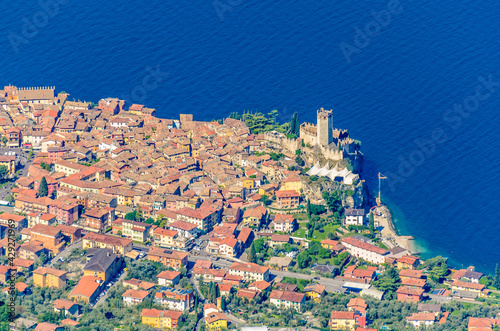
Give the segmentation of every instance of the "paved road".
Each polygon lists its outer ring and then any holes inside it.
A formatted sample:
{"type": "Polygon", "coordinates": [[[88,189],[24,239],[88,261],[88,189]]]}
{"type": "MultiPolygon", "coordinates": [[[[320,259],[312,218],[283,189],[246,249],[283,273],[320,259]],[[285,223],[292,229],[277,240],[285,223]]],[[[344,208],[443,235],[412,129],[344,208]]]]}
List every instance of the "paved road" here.
{"type": "MultiPolygon", "coordinates": [[[[18,162],[16,165],[16,171],[20,170],[18,177],[24,177],[28,175],[28,171],[29,165],[31,165],[34,158],[33,156],[28,162],[27,157],[29,155],[19,148],[0,148],[0,155],[4,155],[8,152],[16,152],[16,161],[18,162]]],[[[12,188],[15,182],[11,182],[6,184],[3,188],[0,188],[0,200],[4,200],[7,195],[10,194],[12,188]]],[[[12,211],[3,208],[1,209],[8,212],[12,212],[12,211]]]]}
{"type": "Polygon", "coordinates": [[[231,322],[232,323],[237,326],[240,324],[246,323],[246,321],[237,317],[231,313],[226,312],[225,314],[226,316],[231,322]]]}
{"type": "Polygon", "coordinates": [[[62,258],[66,259],[67,256],[71,254],[72,250],[76,248],[81,249],[82,247],[82,239],[79,239],[65,248],[63,251],[58,254],[50,261],[50,265],[48,266],[51,266],[61,258],[62,258]]]}
{"type": "Polygon", "coordinates": [[[96,303],[92,308],[104,302],[107,298],[109,293],[109,289],[114,288],[112,287],[117,286],[116,284],[122,281],[126,276],[128,272],[123,272],[123,273],[115,282],[112,286],[108,288],[104,287],[103,291],[106,290],[107,290],[105,294],[101,297],[100,296],[98,300],[96,303]]]}
{"type": "MultiPolygon", "coordinates": [[[[285,271],[271,270],[271,276],[275,278],[278,277],[289,277],[308,280],[312,280],[318,276],[298,273],[290,271],[285,271]]],[[[315,280],[326,287],[326,291],[336,291],[346,282],[342,281],[333,279],[334,278],[319,277],[319,280],[315,280]]],[[[214,265],[225,269],[229,268],[234,261],[230,261],[223,259],[219,259],[218,261],[214,261],[214,265]]]]}

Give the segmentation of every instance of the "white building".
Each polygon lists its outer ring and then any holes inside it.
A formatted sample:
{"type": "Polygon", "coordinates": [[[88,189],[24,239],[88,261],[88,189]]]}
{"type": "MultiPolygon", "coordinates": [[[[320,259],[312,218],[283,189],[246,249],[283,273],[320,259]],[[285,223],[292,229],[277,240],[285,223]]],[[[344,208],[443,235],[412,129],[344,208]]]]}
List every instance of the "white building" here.
{"type": "Polygon", "coordinates": [[[166,270],[168,271],[164,271],[157,275],[158,283],[159,285],[170,286],[174,286],[179,283],[181,275],[181,273],[177,271],[170,271],[166,270]]]}
{"type": "Polygon", "coordinates": [[[360,226],[364,225],[364,215],[365,213],[363,209],[346,209],[345,212],[345,225],[349,226],[350,225],[356,225],[360,226]]]}
{"type": "Polygon", "coordinates": [[[406,317],[407,323],[411,324],[415,327],[418,328],[421,326],[428,326],[434,324],[435,318],[436,317],[434,313],[413,313],[410,317],[406,317]]]}
{"type": "Polygon", "coordinates": [[[301,306],[305,303],[305,294],[296,292],[288,291],[273,290],[269,296],[270,302],[279,308],[293,308],[299,311],[301,306]]]}
{"type": "Polygon", "coordinates": [[[234,262],[229,269],[229,274],[243,277],[243,281],[258,281],[260,280],[269,281],[269,267],[265,267],[252,263],[242,263],[234,262]]]}
{"type": "Polygon", "coordinates": [[[354,256],[375,264],[380,264],[385,262],[385,258],[390,252],[379,247],[359,239],[352,237],[342,238],[342,243],[346,248],[349,253],[354,256]]]}
{"type": "Polygon", "coordinates": [[[145,297],[146,298],[150,295],[150,291],[128,289],[122,296],[123,300],[126,305],[133,305],[138,304],[144,301],[145,297]]]}
{"type": "Polygon", "coordinates": [[[192,290],[169,288],[171,287],[164,287],[156,293],[154,301],[155,303],[160,304],[167,309],[174,310],[178,310],[182,311],[190,309],[194,302],[194,298],[192,290]]]}

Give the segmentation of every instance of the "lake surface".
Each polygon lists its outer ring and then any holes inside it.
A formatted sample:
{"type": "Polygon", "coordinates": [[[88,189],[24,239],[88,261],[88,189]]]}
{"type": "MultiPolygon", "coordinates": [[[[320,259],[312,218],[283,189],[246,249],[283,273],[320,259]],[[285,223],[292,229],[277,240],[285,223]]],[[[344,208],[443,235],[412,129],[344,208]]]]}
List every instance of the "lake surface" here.
{"type": "Polygon", "coordinates": [[[365,161],[364,175],[374,192],[377,188],[376,175],[379,171],[390,178],[383,183],[382,198],[393,210],[398,231],[415,237],[425,258],[439,254],[448,257],[454,266],[474,266],[489,273],[500,260],[500,219],[498,182],[500,85],[499,57],[500,51],[500,2],[491,0],[477,2],[464,0],[446,1],[421,0],[352,2],[346,1],[244,1],[240,0],[194,1],[107,1],[43,0],[39,2],[2,2],[1,83],[22,86],[56,86],[57,91],[68,91],[72,98],[97,102],[102,97],[118,97],[157,108],[159,117],[178,118],[178,113],[193,113],[196,119],[209,120],[226,116],[231,112],[248,110],[266,112],[277,109],[283,122],[297,110],[301,121],[314,122],[318,107],[333,109],[335,126],[348,129],[353,138],[361,140],[365,161]]]}

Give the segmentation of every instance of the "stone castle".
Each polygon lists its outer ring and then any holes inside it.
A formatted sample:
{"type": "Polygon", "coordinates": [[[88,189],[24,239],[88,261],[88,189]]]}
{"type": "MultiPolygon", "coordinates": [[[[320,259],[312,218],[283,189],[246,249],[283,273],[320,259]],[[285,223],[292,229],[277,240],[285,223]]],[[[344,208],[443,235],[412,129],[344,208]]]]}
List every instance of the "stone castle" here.
{"type": "Polygon", "coordinates": [[[359,172],[361,165],[361,154],[359,150],[360,146],[359,142],[349,137],[348,131],[334,128],[333,123],[333,111],[320,108],[317,112],[317,124],[307,123],[300,124],[300,137],[296,139],[289,139],[285,135],[275,131],[265,133],[265,139],[269,142],[276,144],[293,153],[296,149],[301,149],[308,162],[318,167],[319,163],[326,163],[333,166],[344,160],[349,161],[353,167],[352,172],[359,172]]]}
{"type": "Polygon", "coordinates": [[[300,127],[300,139],[302,139],[306,145],[313,147],[318,145],[326,159],[334,160],[342,160],[345,156],[345,154],[355,154],[360,145],[354,140],[349,137],[349,133],[345,130],[337,129],[333,127],[333,111],[331,110],[327,111],[322,108],[317,111],[317,124],[306,123],[302,123],[300,127]]]}

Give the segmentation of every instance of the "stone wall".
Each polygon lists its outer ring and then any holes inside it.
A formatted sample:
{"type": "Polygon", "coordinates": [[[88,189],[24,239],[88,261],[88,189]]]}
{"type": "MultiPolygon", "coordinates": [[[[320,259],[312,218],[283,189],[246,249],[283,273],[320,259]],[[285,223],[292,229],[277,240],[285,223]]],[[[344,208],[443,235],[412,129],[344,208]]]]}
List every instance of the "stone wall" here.
{"type": "Polygon", "coordinates": [[[264,139],[268,142],[277,145],[282,148],[287,150],[292,153],[295,153],[296,150],[301,148],[301,140],[297,138],[298,139],[290,139],[288,138],[283,134],[276,131],[272,131],[270,132],[265,132],[264,135],[264,139]]]}
{"type": "Polygon", "coordinates": [[[304,144],[311,146],[313,146],[317,144],[317,126],[311,123],[302,123],[300,126],[300,137],[304,142],[304,144]]]}

